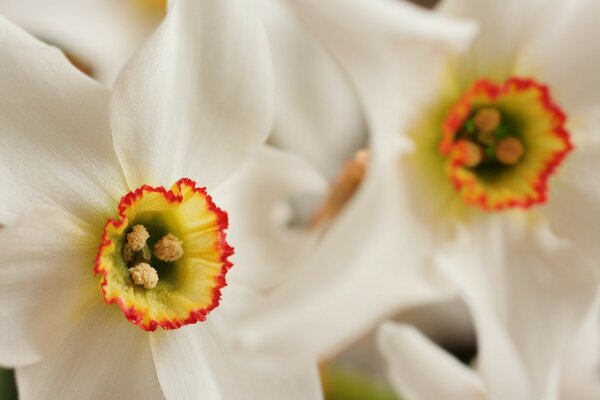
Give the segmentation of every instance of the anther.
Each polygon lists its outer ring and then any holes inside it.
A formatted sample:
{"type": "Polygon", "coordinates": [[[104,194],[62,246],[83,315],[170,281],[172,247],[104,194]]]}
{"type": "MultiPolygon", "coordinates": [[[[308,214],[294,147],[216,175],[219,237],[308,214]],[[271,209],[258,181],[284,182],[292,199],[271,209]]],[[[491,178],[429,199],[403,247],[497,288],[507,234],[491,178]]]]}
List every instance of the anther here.
{"type": "Polygon", "coordinates": [[[183,254],[182,241],[172,234],[170,233],[160,239],[154,246],[154,254],[158,259],[163,261],[170,262],[177,261],[183,254]]]}
{"type": "Polygon", "coordinates": [[[473,168],[480,164],[483,158],[483,153],[481,147],[474,143],[468,140],[462,140],[457,141],[457,143],[461,152],[462,152],[464,159],[464,165],[468,167],[473,168]]]}
{"type": "Polygon", "coordinates": [[[501,116],[499,111],[495,108],[480,108],[473,117],[473,121],[475,125],[480,132],[490,132],[496,129],[500,124],[501,120],[501,116]]]}
{"type": "Polygon", "coordinates": [[[129,272],[135,284],[142,286],[147,289],[151,289],[157,286],[158,280],[158,274],[156,270],[150,265],[146,263],[140,263],[135,266],[131,268],[129,268],[129,272]]]}
{"type": "Polygon", "coordinates": [[[133,226],[132,230],[127,235],[127,244],[130,248],[131,251],[136,252],[141,250],[145,246],[146,242],[149,237],[149,234],[144,226],[140,224],[133,226]]]}
{"type": "Polygon", "coordinates": [[[352,159],[345,164],[336,181],[334,182],[328,195],[321,207],[312,215],[310,225],[315,226],[320,223],[331,220],[339,213],[352,197],[361,184],[367,172],[371,157],[371,153],[369,149],[363,149],[356,152],[352,159]]]}
{"type": "Polygon", "coordinates": [[[508,137],[499,142],[496,146],[496,156],[499,162],[506,165],[513,165],[519,162],[523,155],[525,150],[523,144],[519,139],[512,137],[508,137]]]}

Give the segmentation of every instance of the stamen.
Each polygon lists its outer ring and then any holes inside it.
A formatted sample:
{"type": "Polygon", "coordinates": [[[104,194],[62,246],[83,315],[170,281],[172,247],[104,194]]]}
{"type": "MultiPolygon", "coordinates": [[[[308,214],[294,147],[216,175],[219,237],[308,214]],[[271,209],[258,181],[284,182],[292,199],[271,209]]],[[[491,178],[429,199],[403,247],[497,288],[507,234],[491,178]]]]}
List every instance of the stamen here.
{"type": "Polygon", "coordinates": [[[158,280],[158,274],[156,270],[150,265],[146,263],[138,263],[135,267],[129,268],[130,274],[135,284],[142,286],[147,289],[151,289],[157,286],[158,280]]]}
{"type": "Polygon", "coordinates": [[[312,215],[310,225],[315,226],[323,222],[332,220],[343,208],[352,197],[362,182],[367,171],[371,156],[369,149],[363,149],[354,154],[353,158],[346,163],[336,181],[332,186],[328,196],[320,208],[312,215]]]}
{"type": "Polygon", "coordinates": [[[464,161],[464,165],[468,167],[473,168],[480,164],[483,158],[483,154],[482,150],[480,146],[468,140],[460,139],[458,143],[465,157],[464,161]]]}
{"type": "Polygon", "coordinates": [[[140,251],[146,244],[146,242],[150,235],[149,234],[144,226],[138,224],[133,227],[131,232],[127,234],[127,246],[129,246],[130,250],[134,252],[140,251]]]}
{"type": "Polygon", "coordinates": [[[182,241],[172,234],[170,233],[161,238],[155,245],[154,248],[154,254],[158,259],[163,261],[170,262],[177,261],[183,254],[182,241]]]}
{"type": "Polygon", "coordinates": [[[500,124],[501,120],[501,116],[499,111],[495,108],[482,108],[476,112],[473,118],[473,122],[477,128],[481,132],[488,133],[494,131],[500,124]]]}
{"type": "Polygon", "coordinates": [[[499,162],[506,165],[514,165],[519,162],[523,155],[525,150],[523,144],[519,139],[512,137],[508,137],[499,142],[496,146],[496,156],[499,162]]]}

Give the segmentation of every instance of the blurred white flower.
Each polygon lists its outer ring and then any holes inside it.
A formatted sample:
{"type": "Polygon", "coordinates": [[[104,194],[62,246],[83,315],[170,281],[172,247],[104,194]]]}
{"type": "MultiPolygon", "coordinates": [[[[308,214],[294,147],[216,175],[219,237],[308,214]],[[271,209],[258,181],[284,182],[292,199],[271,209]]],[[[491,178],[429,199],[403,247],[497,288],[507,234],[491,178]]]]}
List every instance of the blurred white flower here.
{"type": "MultiPolygon", "coordinates": [[[[357,192],[323,234],[314,252],[294,270],[295,278],[291,278],[271,296],[261,315],[253,315],[246,337],[249,346],[278,346],[284,352],[288,338],[295,337],[297,347],[326,359],[371,329],[382,317],[406,307],[423,302],[444,299],[450,296],[421,266],[424,253],[430,254],[433,249],[426,243],[419,241],[421,226],[416,225],[413,232],[411,220],[403,216],[408,208],[406,195],[395,181],[399,172],[377,154],[378,148],[373,149],[377,152],[366,157],[369,170],[357,192]],[[269,326],[268,334],[263,332],[264,326],[269,326]]],[[[314,13],[330,17],[331,34],[349,50],[355,52],[357,62],[363,60],[361,49],[394,49],[396,58],[388,67],[396,73],[404,73],[401,78],[409,83],[415,83],[410,68],[416,73],[437,71],[448,55],[465,48],[473,33],[473,26],[442,17],[436,17],[424,11],[391,1],[329,1],[325,4],[314,4],[314,13]],[[347,33],[348,26],[339,26],[342,20],[356,29],[347,33]],[[394,37],[381,39],[382,33],[388,33],[394,37]]],[[[388,65],[380,53],[364,63],[378,60],[388,65]]],[[[378,128],[367,114],[367,121],[371,128],[378,128]]],[[[384,90],[395,90],[393,81],[384,90]]]]}
{"type": "MultiPolygon", "coordinates": [[[[322,181],[304,173],[305,164],[275,151],[261,148],[272,126],[273,79],[266,39],[259,23],[245,13],[243,7],[234,0],[201,1],[180,0],[171,5],[168,17],[121,73],[112,94],[73,68],[59,51],[40,42],[2,18],[0,22],[0,109],[2,132],[0,139],[0,222],[6,225],[0,232],[0,314],[5,322],[0,325],[0,365],[16,366],[21,398],[302,398],[320,398],[317,370],[310,355],[293,355],[304,369],[280,368],[280,362],[236,348],[239,316],[253,312],[260,302],[256,285],[246,278],[251,272],[236,273],[237,269],[251,269],[243,253],[251,251],[234,220],[227,240],[228,216],[218,206],[245,201],[236,182],[257,183],[273,178],[256,171],[256,165],[287,173],[290,181],[311,187],[320,187],[322,181]],[[237,247],[236,267],[229,272],[233,251],[228,242],[237,247]],[[217,199],[218,207],[206,192],[184,176],[195,180],[217,199]],[[219,304],[226,273],[228,285],[219,304]]],[[[269,280],[269,273],[257,271],[269,280]]]]}
{"type": "MultiPolygon", "coordinates": [[[[597,116],[600,99],[593,60],[600,55],[584,36],[596,25],[590,11],[598,6],[590,0],[574,3],[534,2],[525,11],[520,2],[445,1],[433,15],[408,4],[389,0],[376,1],[344,0],[334,1],[290,0],[298,14],[334,54],[353,82],[363,104],[371,133],[372,163],[362,188],[334,228],[347,233],[320,244],[325,255],[296,287],[281,289],[281,296],[295,293],[297,301],[279,309],[282,318],[271,320],[277,331],[290,335],[301,326],[311,327],[296,338],[301,345],[323,351],[366,329],[365,325],[399,308],[458,292],[468,297],[464,285],[483,287],[496,284],[499,277],[486,270],[489,263],[512,263],[497,270],[522,286],[505,286],[501,296],[518,296],[520,309],[539,304],[557,304],[546,298],[560,299],[560,311],[536,310],[536,327],[525,333],[539,336],[537,351],[549,358],[544,368],[534,365],[537,359],[523,348],[516,348],[526,368],[536,372],[528,387],[534,397],[553,386],[556,352],[569,341],[575,327],[591,307],[598,286],[597,261],[600,251],[596,243],[600,206],[595,172],[599,149],[597,116]],[[446,16],[475,18],[480,24],[480,33],[468,48],[475,27],[447,21],[446,16]],[[457,252],[440,264],[437,255],[450,246],[457,252]],[[461,57],[439,45],[468,50],[461,57]],[[285,312],[297,319],[282,323],[285,312]],[[438,274],[438,266],[452,273],[438,274]],[[444,279],[458,274],[466,279],[444,279]],[[548,295],[549,281],[554,290],[548,295]]],[[[487,309],[485,318],[502,327],[506,340],[518,342],[518,335],[526,331],[524,320],[487,309]]],[[[480,336],[493,350],[494,340],[477,327],[480,336]]],[[[478,313],[480,304],[467,298],[472,313],[478,313]]],[[[273,343],[272,338],[255,339],[260,342],[273,343]]],[[[504,383],[507,388],[514,384],[508,379],[504,383]]]]}
{"type": "MultiPolygon", "coordinates": [[[[388,364],[388,377],[400,396],[407,400],[446,399],[450,400],[511,399],[549,399],[586,400],[600,397],[600,379],[598,375],[600,335],[600,322],[596,306],[568,347],[552,352],[551,357],[557,357],[552,363],[556,379],[546,380],[547,387],[534,389],[532,383],[538,371],[525,367],[522,359],[515,353],[515,346],[533,354],[539,367],[545,370],[549,355],[540,352],[535,339],[543,336],[535,322],[531,324],[525,323],[519,330],[534,329],[535,333],[529,332],[529,339],[524,334],[513,342],[507,341],[504,330],[489,324],[485,329],[487,338],[482,337],[479,343],[492,341],[495,348],[494,352],[487,350],[479,353],[471,367],[463,364],[440,348],[412,326],[387,322],[378,331],[378,345],[388,364]],[[512,380],[507,384],[509,376],[512,380]]],[[[509,306],[507,313],[519,311],[516,302],[502,302],[503,293],[493,293],[491,297],[498,303],[494,305],[482,298],[483,307],[509,306]]],[[[485,317],[476,322],[485,324],[485,317]]],[[[566,327],[575,331],[577,326],[566,327]]]]}

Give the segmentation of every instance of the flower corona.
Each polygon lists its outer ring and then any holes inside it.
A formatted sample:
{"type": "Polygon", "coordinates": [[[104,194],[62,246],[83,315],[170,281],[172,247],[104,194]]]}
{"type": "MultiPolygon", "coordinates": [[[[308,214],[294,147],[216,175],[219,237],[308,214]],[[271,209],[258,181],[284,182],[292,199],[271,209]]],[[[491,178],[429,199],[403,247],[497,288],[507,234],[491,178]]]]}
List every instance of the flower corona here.
{"type": "Polygon", "coordinates": [[[526,208],[547,201],[548,179],[572,149],[570,136],[565,127],[566,116],[554,102],[547,87],[532,80],[512,77],[500,85],[486,79],[478,80],[466,92],[459,101],[450,108],[442,127],[442,138],[439,149],[446,158],[446,170],[455,188],[467,204],[475,204],[488,211],[519,207],[526,208]]]}
{"type": "Polygon", "coordinates": [[[169,190],[159,187],[143,186],[125,195],[118,206],[118,216],[109,220],[105,226],[95,263],[95,273],[101,275],[101,290],[106,303],[116,303],[122,310],[129,321],[148,331],[153,331],[159,326],[165,329],[172,329],[207,319],[206,315],[219,304],[222,287],[226,286],[225,275],[232,265],[228,258],[234,251],[226,241],[225,230],[228,226],[227,214],[216,206],[204,188],[197,188],[194,182],[188,179],[181,179],[169,190]]]}

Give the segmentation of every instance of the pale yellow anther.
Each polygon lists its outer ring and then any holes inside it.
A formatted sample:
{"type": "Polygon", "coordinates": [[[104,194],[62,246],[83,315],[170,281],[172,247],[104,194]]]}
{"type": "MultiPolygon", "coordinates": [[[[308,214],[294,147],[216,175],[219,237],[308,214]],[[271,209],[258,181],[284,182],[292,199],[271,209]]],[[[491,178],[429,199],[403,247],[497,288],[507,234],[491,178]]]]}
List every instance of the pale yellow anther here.
{"type": "Polygon", "coordinates": [[[522,143],[519,139],[512,137],[508,137],[499,142],[496,146],[496,157],[500,163],[507,165],[513,165],[519,162],[523,155],[525,151],[524,147],[522,143]]]}
{"type": "Polygon", "coordinates": [[[183,254],[182,241],[172,234],[170,233],[160,239],[154,246],[154,254],[158,259],[163,261],[170,262],[177,261],[183,254]]]}
{"type": "Polygon", "coordinates": [[[140,263],[129,269],[129,272],[135,284],[142,286],[147,289],[151,289],[157,286],[158,280],[158,274],[156,270],[150,265],[146,263],[140,263]]]}
{"type": "Polygon", "coordinates": [[[464,153],[464,165],[471,168],[475,167],[481,163],[483,158],[483,152],[480,146],[468,140],[463,139],[458,142],[461,149],[464,153]]]}
{"type": "Polygon", "coordinates": [[[149,234],[144,226],[140,224],[133,226],[132,230],[127,235],[127,244],[132,252],[136,252],[141,250],[145,246],[146,242],[150,235],[149,234]]]}
{"type": "Polygon", "coordinates": [[[483,132],[490,132],[496,129],[499,125],[501,121],[501,115],[499,111],[495,108],[483,108],[478,110],[474,116],[473,121],[478,131],[483,132]]]}

